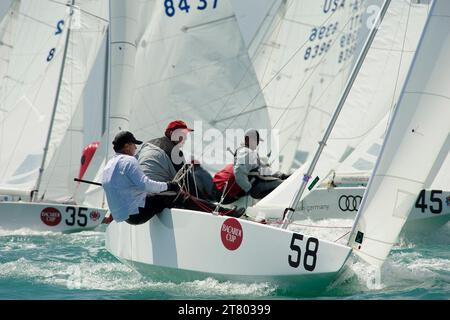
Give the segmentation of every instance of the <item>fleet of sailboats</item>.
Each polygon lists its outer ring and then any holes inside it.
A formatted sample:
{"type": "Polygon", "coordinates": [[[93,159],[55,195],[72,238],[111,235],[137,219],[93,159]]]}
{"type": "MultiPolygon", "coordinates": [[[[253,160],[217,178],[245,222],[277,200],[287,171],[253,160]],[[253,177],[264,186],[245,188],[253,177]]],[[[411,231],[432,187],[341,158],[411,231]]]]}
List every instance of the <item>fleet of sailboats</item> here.
{"type": "Polygon", "coordinates": [[[448,120],[448,87],[450,79],[442,66],[450,48],[449,28],[450,4],[443,0],[430,2],[385,1],[379,19],[386,15],[376,36],[378,26],[374,27],[356,67],[352,68],[357,41],[366,6],[364,1],[291,1],[265,0],[257,17],[235,0],[167,1],[146,0],[72,1],[68,4],[56,1],[37,2],[23,0],[14,2],[9,13],[0,25],[0,150],[14,150],[0,153],[0,193],[12,197],[30,197],[25,201],[0,201],[0,220],[20,226],[41,225],[44,220],[57,231],[74,231],[97,226],[106,211],[92,205],[104,202],[101,188],[93,187],[78,198],[88,206],[63,203],[74,199],[75,186],[67,187],[67,176],[74,177],[73,159],[79,157],[82,103],[80,98],[104,37],[108,33],[106,92],[109,109],[106,115],[106,130],[85,174],[90,180],[98,180],[103,165],[112,153],[110,142],[118,131],[129,130],[142,140],[161,136],[166,124],[176,118],[201,125],[200,129],[209,139],[194,139],[191,151],[212,172],[233,160],[227,149],[237,148],[236,135],[216,134],[256,127],[280,132],[279,137],[270,136],[269,143],[280,151],[275,157],[285,171],[300,161],[304,163],[278,188],[246,212],[257,217],[284,219],[284,223],[271,225],[182,209],[167,209],[139,227],[112,221],[106,231],[106,247],[113,255],[142,273],[182,281],[209,277],[245,281],[274,281],[280,285],[312,293],[325,287],[337,277],[353,252],[374,266],[382,265],[406,222],[415,220],[420,226],[425,218],[445,224],[450,214],[446,208],[447,191],[434,188],[433,183],[441,183],[450,144],[448,120]],[[336,211],[352,219],[358,211],[347,245],[322,239],[316,235],[296,232],[286,228],[296,207],[319,207],[316,201],[333,203],[335,210],[323,204],[317,217],[330,218],[336,211]],[[368,149],[373,161],[364,163],[365,176],[352,179],[358,172],[339,176],[362,158],[368,149]],[[338,181],[350,181],[350,186],[322,188],[330,176],[335,186],[338,181]],[[74,28],[74,9],[84,12],[81,24],[74,28]],[[331,139],[322,141],[313,160],[314,149],[326,130],[331,139]],[[242,30],[248,20],[254,21],[251,28],[242,30]],[[211,149],[221,139],[222,150],[211,149]],[[337,103],[343,111],[339,117],[335,110],[337,103]],[[49,199],[60,200],[49,205],[49,199]]]}

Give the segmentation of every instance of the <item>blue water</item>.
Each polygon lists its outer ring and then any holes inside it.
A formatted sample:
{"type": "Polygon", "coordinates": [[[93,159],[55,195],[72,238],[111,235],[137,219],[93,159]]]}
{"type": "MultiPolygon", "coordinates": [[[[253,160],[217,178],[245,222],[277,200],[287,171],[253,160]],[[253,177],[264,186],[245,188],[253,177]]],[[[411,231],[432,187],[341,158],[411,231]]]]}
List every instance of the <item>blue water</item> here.
{"type": "MultiPolygon", "coordinates": [[[[47,232],[33,232],[28,230],[8,231],[0,231],[0,299],[199,299],[301,299],[305,297],[287,293],[279,294],[280,290],[273,285],[266,283],[249,284],[228,282],[220,282],[212,278],[203,280],[178,284],[144,278],[107,252],[104,245],[105,235],[102,230],[70,234],[63,234],[47,232]]],[[[331,287],[315,298],[320,299],[450,299],[450,223],[430,235],[416,237],[412,239],[402,239],[399,245],[395,246],[381,271],[381,282],[371,285],[373,276],[364,263],[356,261],[351,262],[348,272],[331,287]]]]}

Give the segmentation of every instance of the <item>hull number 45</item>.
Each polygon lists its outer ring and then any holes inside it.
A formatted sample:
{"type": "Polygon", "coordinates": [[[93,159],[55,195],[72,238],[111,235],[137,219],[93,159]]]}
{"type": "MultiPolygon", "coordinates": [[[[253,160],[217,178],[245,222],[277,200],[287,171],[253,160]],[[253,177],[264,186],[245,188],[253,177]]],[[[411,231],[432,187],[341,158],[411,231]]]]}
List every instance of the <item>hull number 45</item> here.
{"type": "Polygon", "coordinates": [[[423,214],[428,208],[430,212],[434,214],[438,214],[442,213],[443,207],[443,201],[438,195],[442,194],[442,190],[431,190],[430,193],[430,197],[429,201],[430,205],[427,204],[426,195],[426,191],[422,189],[415,203],[415,208],[416,208],[420,209],[423,214]]]}

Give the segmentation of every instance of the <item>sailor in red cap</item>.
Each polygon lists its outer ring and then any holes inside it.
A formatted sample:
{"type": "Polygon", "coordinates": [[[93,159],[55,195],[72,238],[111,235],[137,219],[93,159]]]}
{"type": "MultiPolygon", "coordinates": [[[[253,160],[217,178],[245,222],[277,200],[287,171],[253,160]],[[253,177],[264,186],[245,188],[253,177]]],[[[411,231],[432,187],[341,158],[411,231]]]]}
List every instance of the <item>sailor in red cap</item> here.
{"type": "MultiPolygon", "coordinates": [[[[169,123],[166,128],[164,136],[156,139],[150,140],[144,143],[137,156],[139,164],[146,176],[150,179],[157,181],[170,181],[174,180],[178,173],[185,167],[186,161],[183,153],[181,149],[185,142],[189,133],[195,130],[188,127],[184,121],[180,120],[176,120],[169,123]]],[[[212,212],[216,209],[216,205],[205,200],[192,196],[185,187],[183,197],[177,197],[175,206],[195,210],[208,211],[212,212]],[[183,203],[178,202],[181,198],[183,203]]],[[[232,210],[228,215],[240,216],[244,213],[243,209],[239,210],[232,210]]],[[[231,210],[224,208],[219,208],[219,212],[227,212],[231,210]]],[[[185,176],[189,179],[191,172],[185,176]]],[[[194,195],[196,190],[190,190],[194,195]]],[[[187,181],[186,185],[190,184],[187,181]]]]}

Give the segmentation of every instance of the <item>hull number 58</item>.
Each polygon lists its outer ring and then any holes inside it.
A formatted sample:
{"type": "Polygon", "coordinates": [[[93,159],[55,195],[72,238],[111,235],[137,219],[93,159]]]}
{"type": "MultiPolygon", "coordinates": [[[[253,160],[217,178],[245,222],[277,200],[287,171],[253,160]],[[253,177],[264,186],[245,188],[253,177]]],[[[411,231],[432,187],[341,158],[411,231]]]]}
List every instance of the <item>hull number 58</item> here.
{"type": "Polygon", "coordinates": [[[315,269],[317,258],[317,253],[319,246],[319,239],[311,237],[306,241],[306,249],[302,260],[302,252],[301,248],[297,243],[303,240],[303,235],[295,233],[293,233],[290,245],[290,249],[292,250],[292,254],[289,254],[288,258],[288,262],[290,266],[294,268],[298,268],[303,260],[303,268],[308,271],[312,271],[315,269]]]}

